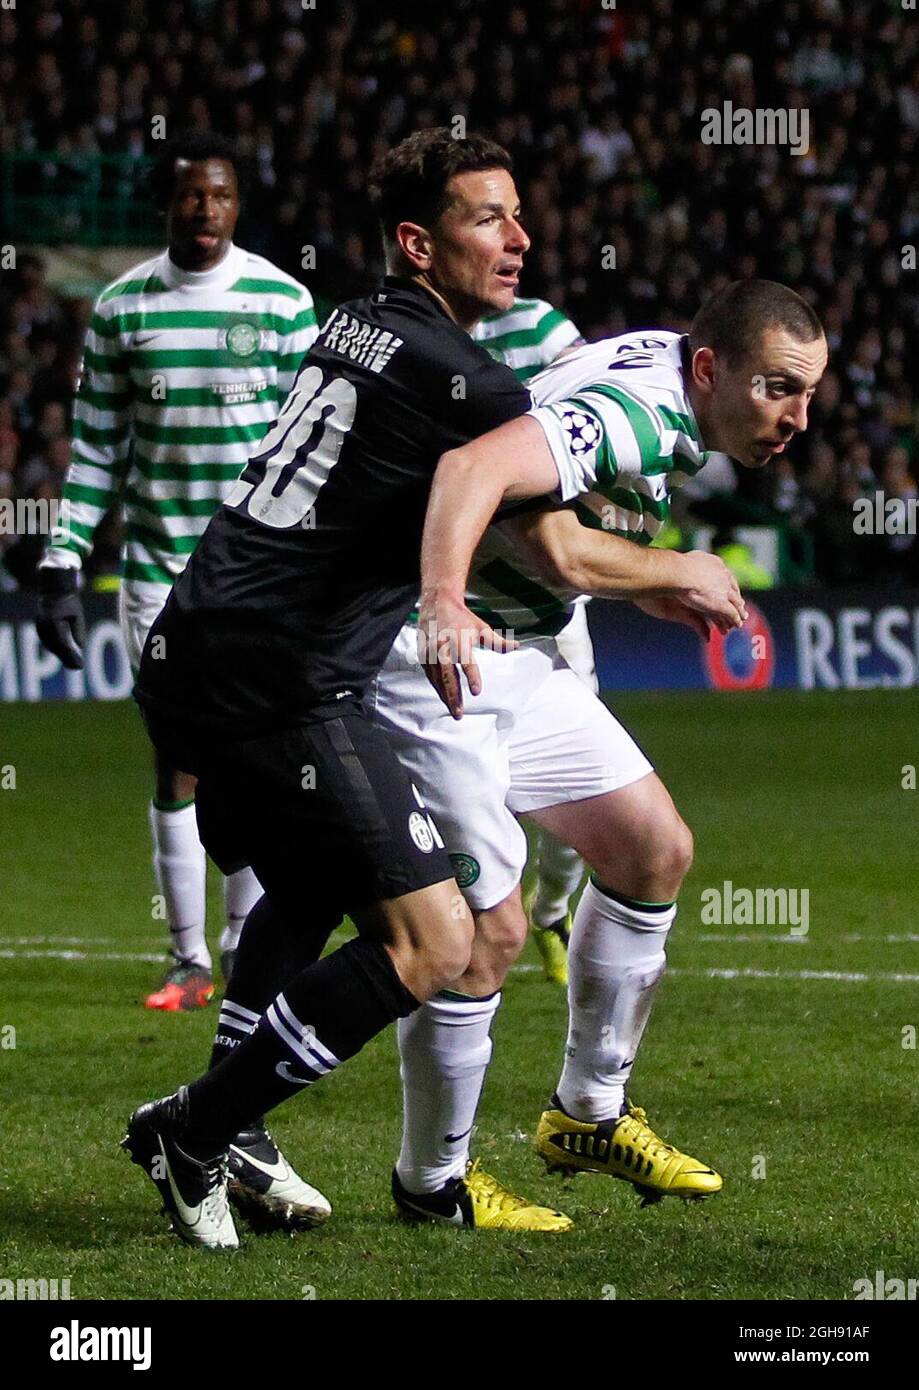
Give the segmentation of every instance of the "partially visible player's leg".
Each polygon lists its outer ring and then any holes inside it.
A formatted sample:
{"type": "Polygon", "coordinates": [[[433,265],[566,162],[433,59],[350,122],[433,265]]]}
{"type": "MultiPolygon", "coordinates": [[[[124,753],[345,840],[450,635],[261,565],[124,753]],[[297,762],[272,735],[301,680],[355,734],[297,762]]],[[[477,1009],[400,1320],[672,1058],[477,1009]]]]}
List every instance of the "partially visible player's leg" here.
{"type": "Polygon", "coordinates": [[[224,889],[225,924],[220,934],[219,943],[221,969],[225,982],[229,983],[234,967],[242,929],[249,913],[259,900],[263,891],[253,870],[248,865],[224,877],[224,889]]]}
{"type": "Polygon", "coordinates": [[[167,974],[162,987],[146,999],[146,1007],[175,1011],[204,1006],[213,994],[212,964],[205,933],[206,897],[206,854],[199,838],[195,809],[196,779],[192,775],[179,771],[155,751],[155,795],[149,814],[154,849],[153,860],[155,877],[163,900],[175,964],[167,974]]]}
{"type": "Polygon", "coordinates": [[[572,842],[594,870],[574,917],[569,956],[570,985],[569,1030],[564,1068],[557,1092],[564,1108],[578,1119],[599,1120],[620,1113],[634,1060],[666,961],[665,940],[676,915],[676,896],[691,862],[692,838],[657,774],[649,773],[636,782],[602,796],[532,812],[533,818],[572,842]]]}
{"type": "MultiPolygon", "coordinates": [[[[518,887],[527,852],[526,836],[504,802],[509,781],[507,739],[513,716],[501,699],[506,676],[497,654],[484,653],[486,691],[459,725],[449,718],[418,667],[414,634],[402,633],[371,695],[376,719],[386,728],[402,763],[423,792],[447,844],[457,878],[475,914],[476,929],[470,964],[462,978],[398,1024],[404,1109],[403,1140],[393,1177],[394,1198],[404,1214],[502,1229],[563,1230],[571,1224],[565,1216],[514,1195],[469,1160],[470,1137],[492,1050],[490,1031],[505,974],[526,943],[527,925],[518,887]]],[[[526,682],[542,680],[552,668],[552,657],[532,652],[526,659],[526,682]]]]}
{"type": "Polygon", "coordinates": [[[567,955],[571,921],[570,901],[581,885],[584,874],[584,862],[579,854],[539,826],[533,826],[535,879],[528,905],[528,913],[537,947],[541,956],[545,978],[553,983],[564,985],[568,982],[567,955]]]}
{"type": "Polygon", "coordinates": [[[665,962],[665,942],[676,913],[676,896],[691,860],[692,837],[643,752],[617,720],[571,671],[562,669],[533,696],[515,730],[511,764],[513,775],[508,803],[578,851],[594,873],[575,914],[569,951],[569,1036],[560,1096],[539,1122],[538,1151],[556,1166],[594,1168],[637,1182],[639,1152],[643,1188],[700,1196],[721,1186],[711,1170],[664,1144],[644,1123],[644,1115],[629,1105],[625,1089],[665,962]]]}
{"type": "Polygon", "coordinates": [[[536,1147],[551,1168],[598,1170],[633,1182],[647,1201],[666,1194],[699,1198],[721,1190],[721,1178],[708,1166],[662,1141],[646,1123],[645,1113],[628,1103],[627,1084],[666,965],[665,942],[676,915],[676,897],[692,857],[692,838],[661,782],[654,773],[610,794],[531,813],[555,833],[571,840],[594,871],[575,912],[569,952],[569,1026],[564,1065],[552,1106],[540,1118],[536,1147]]]}
{"type": "MultiPolygon", "coordinates": [[[[250,912],[240,938],[234,972],[222,1003],[211,1058],[211,1068],[216,1067],[255,1031],[259,1020],[287,982],[318,959],[331,933],[338,924],[341,914],[333,910],[320,921],[313,906],[307,919],[277,911],[265,894],[250,912]]],[[[256,1230],[282,1229],[290,1232],[315,1227],[330,1218],[332,1207],[320,1190],[304,1180],[281,1151],[260,1116],[251,1118],[230,1142],[228,1152],[230,1200],[256,1230]]]]}
{"type": "Polygon", "coordinates": [[[560,1212],[516,1195],[469,1158],[475,1118],[492,1052],[491,1027],[501,1000],[500,987],[509,967],[525,945],[527,925],[518,887],[496,908],[475,914],[476,930],[469,970],[450,990],[443,990],[398,1024],[403,1090],[403,1133],[401,1151],[392,1175],[393,1196],[403,1215],[413,1219],[435,1220],[484,1229],[562,1231],[571,1227],[571,1220],[560,1212]]]}
{"type": "MultiPolygon", "coordinates": [[[[159,988],[146,997],[146,1007],[168,1011],[184,1011],[205,1006],[213,994],[212,963],[205,936],[206,892],[206,856],[198,834],[194,803],[196,778],[176,768],[166,757],[154,750],[154,794],[148,813],[153,849],[154,876],[163,901],[174,961],[159,988]]],[[[136,676],[147,635],[169,592],[167,585],[122,585],[119,595],[119,621],[131,668],[136,676]]]]}
{"type": "Polygon", "coordinates": [[[441,992],[398,1025],[404,1112],[402,1144],[395,1170],[402,1186],[411,1194],[436,1193],[447,1181],[464,1176],[468,1162],[471,1133],[492,1052],[491,1027],[501,1001],[500,989],[510,960],[516,957],[525,939],[526,926],[518,888],[506,900],[490,911],[475,913],[475,937],[469,971],[450,989],[441,992]]]}
{"type": "MultiPolygon", "coordinates": [[[[536,944],[543,962],[544,974],[549,981],[565,985],[568,979],[567,952],[571,921],[571,900],[581,885],[585,870],[584,861],[576,851],[536,824],[533,829],[535,874],[533,890],[528,907],[536,944]]],[[[595,695],[599,691],[594,653],[586,616],[586,602],[578,602],[575,607],[571,620],[555,639],[558,650],[567,664],[595,695]]]]}

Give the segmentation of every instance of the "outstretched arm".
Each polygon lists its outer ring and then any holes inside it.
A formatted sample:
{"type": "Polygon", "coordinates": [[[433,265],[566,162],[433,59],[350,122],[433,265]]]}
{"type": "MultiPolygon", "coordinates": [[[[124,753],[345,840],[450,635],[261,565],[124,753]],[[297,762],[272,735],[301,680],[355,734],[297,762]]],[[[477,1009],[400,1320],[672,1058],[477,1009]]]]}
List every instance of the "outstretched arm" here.
{"type": "Polygon", "coordinates": [[[686,553],[643,546],[604,530],[583,525],[572,509],[551,509],[528,513],[504,522],[502,527],[550,583],[596,596],[618,599],[633,599],[654,616],[685,622],[706,636],[709,622],[725,633],[745,621],[746,610],[735,578],[720,558],[704,551],[686,553]],[[702,622],[685,616],[692,611],[702,622]]]}

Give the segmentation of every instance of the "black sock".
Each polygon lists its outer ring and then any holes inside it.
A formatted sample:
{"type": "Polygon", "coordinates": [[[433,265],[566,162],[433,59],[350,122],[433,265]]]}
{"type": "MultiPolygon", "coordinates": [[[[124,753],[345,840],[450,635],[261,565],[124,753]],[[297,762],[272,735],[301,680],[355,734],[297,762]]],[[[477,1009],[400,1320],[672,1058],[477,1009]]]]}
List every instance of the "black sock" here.
{"type": "Polygon", "coordinates": [[[189,1122],[185,1132],[191,1153],[211,1154],[225,1148],[250,1120],[290,1098],[352,1056],[388,1024],[415,1011],[419,1003],[401,981],[384,947],[359,937],[299,973],[273,1001],[250,1036],[216,1067],[188,1086],[189,1122]]]}
{"type": "Polygon", "coordinates": [[[321,926],[313,922],[307,927],[278,911],[264,894],[248,913],[240,938],[233,974],[221,1007],[209,1065],[215,1067],[236,1049],[239,1043],[254,1032],[258,1020],[285,984],[318,959],[338,921],[330,918],[321,926]]]}

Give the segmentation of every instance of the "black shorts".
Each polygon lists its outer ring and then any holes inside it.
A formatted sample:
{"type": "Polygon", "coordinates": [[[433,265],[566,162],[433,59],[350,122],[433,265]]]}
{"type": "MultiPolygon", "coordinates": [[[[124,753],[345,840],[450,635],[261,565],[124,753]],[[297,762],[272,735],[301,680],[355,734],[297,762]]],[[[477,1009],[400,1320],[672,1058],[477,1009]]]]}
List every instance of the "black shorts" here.
{"type": "Polygon", "coordinates": [[[197,776],[196,811],[201,840],[211,858],[225,874],[250,864],[274,906],[282,912],[325,920],[355,914],[381,900],[397,897],[452,878],[453,870],[436,827],[383,732],[370,721],[355,702],[342,701],[289,729],[239,741],[145,709],[142,714],[155,747],[172,766],[197,776]]]}

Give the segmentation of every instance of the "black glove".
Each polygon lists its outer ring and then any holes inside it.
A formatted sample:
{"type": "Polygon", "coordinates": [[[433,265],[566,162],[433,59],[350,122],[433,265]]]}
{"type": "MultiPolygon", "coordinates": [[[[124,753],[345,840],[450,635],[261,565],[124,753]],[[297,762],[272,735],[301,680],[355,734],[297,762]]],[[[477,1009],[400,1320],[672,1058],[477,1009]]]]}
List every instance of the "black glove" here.
{"type": "Polygon", "coordinates": [[[69,669],[82,669],[84,665],[82,650],[86,636],[85,622],[79,595],[79,574],[75,568],[46,568],[38,570],[39,591],[35,629],[42,645],[69,669]]]}

